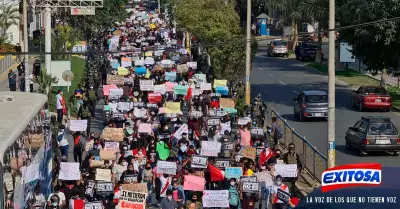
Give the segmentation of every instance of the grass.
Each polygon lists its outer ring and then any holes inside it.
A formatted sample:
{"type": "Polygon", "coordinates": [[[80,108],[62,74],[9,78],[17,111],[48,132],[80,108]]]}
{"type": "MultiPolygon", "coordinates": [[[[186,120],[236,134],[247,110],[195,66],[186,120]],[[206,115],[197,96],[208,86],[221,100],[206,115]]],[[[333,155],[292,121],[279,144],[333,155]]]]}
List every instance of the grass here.
{"type": "MultiPolygon", "coordinates": [[[[347,83],[352,86],[357,87],[365,85],[380,85],[380,81],[376,79],[366,75],[364,75],[358,72],[351,69],[347,69],[349,70],[336,71],[336,78],[347,83]]],[[[400,108],[400,89],[396,86],[389,86],[387,89],[388,91],[392,97],[393,102],[393,106],[400,108]]],[[[328,67],[325,65],[321,65],[318,63],[307,63],[306,65],[315,69],[321,72],[321,73],[328,74],[328,67]]]]}
{"type": "Polygon", "coordinates": [[[67,104],[69,104],[70,112],[71,115],[74,116],[77,114],[76,109],[73,105],[72,107],[70,101],[70,97],[77,88],[78,84],[83,84],[83,80],[85,73],[85,60],[81,58],[72,56],[71,59],[71,69],[74,74],[74,78],[72,82],[71,81],[70,92],[70,96],[68,93],[67,88],[68,87],[52,87],[51,92],[52,95],[50,99],[51,99],[50,104],[50,110],[51,112],[55,112],[55,97],[59,89],[62,89],[64,95],[64,99],[65,99],[67,104]]]}

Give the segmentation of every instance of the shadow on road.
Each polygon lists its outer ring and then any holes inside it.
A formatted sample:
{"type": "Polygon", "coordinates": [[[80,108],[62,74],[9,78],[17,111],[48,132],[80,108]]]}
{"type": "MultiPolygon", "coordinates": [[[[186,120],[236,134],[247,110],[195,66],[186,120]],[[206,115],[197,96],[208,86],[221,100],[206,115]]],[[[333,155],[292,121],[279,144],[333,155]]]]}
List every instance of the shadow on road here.
{"type": "MultiPolygon", "coordinates": [[[[351,156],[356,157],[363,158],[361,157],[360,157],[358,149],[353,148],[350,150],[349,151],[347,150],[345,145],[336,145],[336,150],[339,152],[343,153],[347,155],[351,155],[351,156]]],[[[370,156],[373,157],[388,157],[393,156],[393,154],[386,152],[368,152],[366,157],[370,156]]]]}

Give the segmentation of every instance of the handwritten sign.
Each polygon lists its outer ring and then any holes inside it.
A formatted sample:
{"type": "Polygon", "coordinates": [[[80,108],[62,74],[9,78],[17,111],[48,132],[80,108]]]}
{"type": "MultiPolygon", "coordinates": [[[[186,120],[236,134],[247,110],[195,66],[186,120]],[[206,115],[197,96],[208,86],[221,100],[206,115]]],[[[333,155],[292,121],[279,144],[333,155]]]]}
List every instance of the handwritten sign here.
{"type": "Polygon", "coordinates": [[[195,118],[201,117],[202,116],[202,112],[200,111],[196,111],[192,110],[190,113],[190,117],[195,118]]]}
{"type": "Polygon", "coordinates": [[[148,193],[147,184],[148,183],[138,183],[134,184],[123,184],[121,185],[123,190],[127,190],[131,191],[144,193],[148,193]]]}
{"type": "Polygon", "coordinates": [[[127,184],[133,183],[137,183],[138,181],[138,175],[136,174],[126,174],[124,177],[124,183],[129,183],[127,184]]]}
{"type": "Polygon", "coordinates": [[[96,174],[95,179],[97,181],[111,181],[111,170],[109,169],[101,169],[97,168],[96,170],[96,174]]]}
{"type": "Polygon", "coordinates": [[[104,150],[119,150],[119,143],[117,142],[105,142],[104,146],[104,150]]]}
{"type": "Polygon", "coordinates": [[[287,204],[288,202],[289,204],[290,199],[290,195],[291,197],[290,193],[284,191],[279,188],[278,188],[277,192],[277,196],[278,200],[282,201],[282,202],[287,204]]]}
{"type": "Polygon", "coordinates": [[[258,193],[259,191],[259,183],[257,182],[243,182],[242,185],[242,191],[245,192],[254,193],[258,193]]]}
{"type": "Polygon", "coordinates": [[[60,164],[59,179],[62,180],[77,180],[81,179],[81,174],[79,168],[79,163],[71,162],[61,162],[60,164]]]}
{"type": "Polygon", "coordinates": [[[192,156],[192,160],[191,165],[192,168],[207,168],[207,157],[203,156],[192,156]]]}
{"type": "Polygon", "coordinates": [[[232,143],[223,143],[221,149],[224,150],[233,150],[234,146],[234,145],[233,141],[232,143]]]}
{"type": "Polygon", "coordinates": [[[207,121],[207,125],[212,126],[218,126],[220,124],[220,120],[218,119],[208,119],[207,121]]]}
{"type": "Polygon", "coordinates": [[[262,128],[252,128],[251,130],[251,134],[258,135],[264,135],[264,132],[262,128]]]}
{"type": "Polygon", "coordinates": [[[107,84],[123,85],[124,85],[125,81],[124,80],[124,76],[116,75],[107,75],[107,84]]]}
{"type": "Polygon", "coordinates": [[[242,156],[247,158],[252,159],[254,160],[256,157],[256,148],[250,147],[251,146],[246,146],[243,151],[242,154],[242,156]]]}
{"type": "Polygon", "coordinates": [[[85,202],[84,209],[103,209],[103,205],[102,202],[85,202]]]}
{"type": "Polygon", "coordinates": [[[240,178],[240,182],[258,182],[257,176],[253,176],[255,175],[251,176],[241,176],[240,178]]]}
{"type": "Polygon", "coordinates": [[[121,59],[121,63],[122,67],[132,67],[132,58],[130,57],[124,57],[122,58],[121,59]]]}
{"type": "Polygon", "coordinates": [[[298,167],[297,169],[297,164],[277,164],[273,167],[275,167],[275,171],[277,175],[281,175],[283,177],[297,177],[298,171],[297,173],[298,167]]]}
{"type": "Polygon", "coordinates": [[[212,156],[216,157],[221,150],[221,143],[219,142],[206,141],[202,141],[201,154],[201,155],[208,156],[212,156]]]}
{"type": "Polygon", "coordinates": [[[160,85],[154,85],[153,91],[154,93],[158,93],[165,94],[167,90],[166,85],[164,84],[160,85]]]}
{"type": "Polygon", "coordinates": [[[229,207],[229,194],[228,190],[204,190],[202,199],[203,201],[203,207],[206,208],[212,207],[213,208],[225,208],[229,207]]]}
{"type": "Polygon", "coordinates": [[[157,171],[158,173],[169,174],[176,175],[177,167],[176,162],[159,161],[157,163],[157,171]]]}
{"type": "Polygon", "coordinates": [[[228,167],[230,167],[230,159],[228,158],[217,158],[215,161],[215,166],[219,168],[224,169],[228,167]]]}
{"type": "Polygon", "coordinates": [[[185,133],[187,134],[188,132],[188,128],[187,124],[185,124],[181,125],[181,127],[174,133],[174,137],[178,139],[181,139],[182,138],[182,134],[185,133]]]}
{"type": "Polygon", "coordinates": [[[270,187],[268,186],[273,186],[273,182],[271,174],[268,172],[260,172],[253,174],[258,177],[257,178],[258,182],[264,182],[265,184],[265,186],[270,187]]]}
{"type": "Polygon", "coordinates": [[[225,111],[221,110],[216,110],[213,109],[209,110],[209,115],[215,117],[222,117],[226,115],[227,113],[225,111]]]}
{"type": "Polygon", "coordinates": [[[87,127],[87,120],[70,120],[70,125],[69,129],[72,131],[77,132],[82,132],[86,131],[87,127]]]}
{"type": "Polygon", "coordinates": [[[200,85],[200,89],[203,91],[211,91],[212,90],[212,86],[211,83],[206,83],[202,82],[200,85]]]}
{"type": "Polygon", "coordinates": [[[124,190],[122,190],[121,193],[121,197],[119,198],[119,202],[117,206],[117,208],[122,209],[145,209],[145,204],[147,195],[146,193],[142,193],[124,190]]]}
{"type": "Polygon", "coordinates": [[[139,124],[138,132],[141,133],[151,133],[152,131],[152,125],[147,123],[143,123],[139,124]]]}
{"type": "Polygon", "coordinates": [[[93,197],[96,184],[95,181],[91,180],[89,180],[85,188],[85,195],[90,196],[88,197],[93,197]]]}
{"type": "Polygon", "coordinates": [[[243,171],[241,167],[227,167],[225,170],[225,178],[230,179],[230,178],[234,178],[238,179],[239,178],[243,175],[243,171]]]}
{"type": "Polygon", "coordinates": [[[140,80],[140,90],[143,91],[153,91],[154,87],[154,85],[153,80],[140,80]]]}
{"type": "Polygon", "coordinates": [[[108,127],[103,129],[103,138],[107,139],[105,140],[116,141],[123,141],[124,137],[123,129],[121,128],[108,128],[108,127]]]}
{"type": "Polygon", "coordinates": [[[114,187],[113,182],[103,181],[98,181],[96,185],[96,193],[99,194],[106,195],[104,194],[109,194],[114,192],[114,187]]]}

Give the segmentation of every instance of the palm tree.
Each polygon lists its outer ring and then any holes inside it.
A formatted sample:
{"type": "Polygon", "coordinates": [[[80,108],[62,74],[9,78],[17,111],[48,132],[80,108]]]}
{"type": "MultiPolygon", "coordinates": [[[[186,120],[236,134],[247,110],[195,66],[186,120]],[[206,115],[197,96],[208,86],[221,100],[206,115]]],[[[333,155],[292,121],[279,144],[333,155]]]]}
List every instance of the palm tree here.
{"type": "MultiPolygon", "coordinates": [[[[54,36],[53,34],[52,43],[53,51],[60,52],[66,52],[71,51],[73,47],[77,44],[80,37],[79,31],[76,29],[68,25],[63,25],[59,24],[61,25],[57,25],[53,31],[54,36]]],[[[60,58],[66,58],[66,56],[60,56],[62,57],[57,57],[60,58]]]]}
{"type": "Polygon", "coordinates": [[[50,74],[47,73],[47,69],[43,68],[42,67],[40,75],[37,77],[37,81],[39,85],[39,92],[48,96],[48,101],[51,101],[51,89],[52,85],[58,83],[58,79],[50,74]]]}
{"type": "Polygon", "coordinates": [[[11,5],[6,5],[1,8],[0,21],[0,26],[2,29],[2,35],[5,36],[8,28],[13,25],[17,25],[20,18],[19,12],[19,8],[15,5],[13,4],[9,4],[11,5]]]}

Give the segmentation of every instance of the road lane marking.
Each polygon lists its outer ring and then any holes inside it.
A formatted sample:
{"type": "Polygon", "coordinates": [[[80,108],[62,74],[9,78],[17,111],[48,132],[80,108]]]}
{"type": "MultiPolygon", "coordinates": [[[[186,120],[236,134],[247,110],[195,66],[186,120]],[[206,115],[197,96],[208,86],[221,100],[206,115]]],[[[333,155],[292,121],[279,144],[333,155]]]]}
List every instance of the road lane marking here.
{"type": "Polygon", "coordinates": [[[286,85],[284,82],[280,81],[279,81],[282,85],[286,85]]]}
{"type": "Polygon", "coordinates": [[[259,68],[258,66],[259,70],[263,71],[263,70],[260,66],[259,68]]]}
{"type": "Polygon", "coordinates": [[[294,93],[299,94],[297,91],[293,90],[294,93]]]}
{"type": "Polygon", "coordinates": [[[275,77],[273,75],[269,74],[267,74],[271,77],[275,77]]]}

